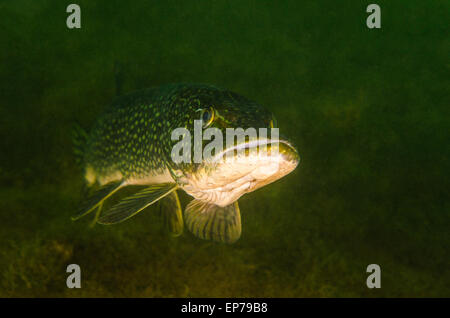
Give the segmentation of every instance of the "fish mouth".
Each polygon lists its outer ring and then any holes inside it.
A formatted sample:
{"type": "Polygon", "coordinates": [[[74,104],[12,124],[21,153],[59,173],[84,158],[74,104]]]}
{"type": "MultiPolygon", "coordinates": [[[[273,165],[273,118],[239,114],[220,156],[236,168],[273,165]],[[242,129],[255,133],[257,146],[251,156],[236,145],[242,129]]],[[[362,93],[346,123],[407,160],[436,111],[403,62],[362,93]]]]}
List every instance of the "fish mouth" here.
{"type": "Polygon", "coordinates": [[[296,149],[291,143],[285,140],[276,139],[255,139],[228,148],[209,158],[204,158],[203,164],[193,173],[188,176],[186,184],[183,188],[187,193],[198,199],[221,206],[226,206],[239,199],[242,195],[253,191],[277,180],[288,174],[296,168],[299,162],[300,158],[296,149]]]}
{"type": "Polygon", "coordinates": [[[278,158],[281,156],[282,159],[289,162],[298,164],[300,157],[296,148],[291,142],[283,139],[258,139],[256,140],[248,141],[228,148],[213,157],[211,161],[216,162],[221,160],[238,159],[251,156],[261,156],[278,158]]]}
{"type": "Polygon", "coordinates": [[[278,149],[279,153],[283,156],[285,160],[298,163],[300,161],[300,157],[296,148],[293,144],[285,140],[280,140],[278,143],[278,149]]]}

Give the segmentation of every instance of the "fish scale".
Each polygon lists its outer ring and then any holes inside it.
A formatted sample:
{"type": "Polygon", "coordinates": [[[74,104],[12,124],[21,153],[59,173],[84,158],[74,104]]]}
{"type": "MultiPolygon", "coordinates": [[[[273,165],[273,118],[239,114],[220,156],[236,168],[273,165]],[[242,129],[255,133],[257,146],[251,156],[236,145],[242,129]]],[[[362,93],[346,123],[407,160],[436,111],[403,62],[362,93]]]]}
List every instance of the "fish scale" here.
{"type": "MultiPolygon", "coordinates": [[[[230,91],[206,84],[173,84],[139,91],[117,98],[99,119],[87,137],[86,145],[80,153],[84,153],[83,159],[86,181],[91,185],[99,184],[100,188],[91,195],[80,208],[75,219],[97,209],[95,221],[102,224],[112,224],[124,221],[157,201],[162,202],[164,220],[172,234],[176,236],[182,234],[183,218],[176,190],[181,189],[195,198],[186,208],[184,214],[189,231],[200,238],[229,243],[235,242],[241,235],[240,212],[237,199],[243,195],[280,178],[293,170],[298,162],[298,153],[288,141],[279,141],[282,149],[280,158],[267,160],[258,156],[246,158],[245,162],[235,162],[212,163],[206,159],[201,162],[183,162],[175,163],[171,158],[172,149],[180,140],[171,140],[172,132],[177,128],[185,128],[189,131],[192,145],[194,145],[194,121],[202,119],[204,113],[209,116],[208,126],[218,128],[225,136],[226,128],[273,128],[274,116],[255,102],[230,91]],[[124,199],[100,215],[104,201],[123,187],[133,185],[146,185],[146,188],[124,199]],[[273,160],[281,160],[280,169],[272,171],[273,160]]],[[[193,147],[191,147],[191,158],[193,158],[193,147]]],[[[262,142],[267,142],[267,138],[263,137],[262,142]]],[[[202,146],[208,142],[203,139],[202,146]]]]}

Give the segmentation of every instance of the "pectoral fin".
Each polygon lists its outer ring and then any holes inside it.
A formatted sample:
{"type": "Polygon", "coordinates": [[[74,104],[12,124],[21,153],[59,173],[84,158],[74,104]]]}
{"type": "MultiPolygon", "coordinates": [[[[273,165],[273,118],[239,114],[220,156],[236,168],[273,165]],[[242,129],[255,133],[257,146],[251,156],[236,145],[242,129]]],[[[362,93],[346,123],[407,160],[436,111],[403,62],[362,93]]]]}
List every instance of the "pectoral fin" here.
{"type": "Polygon", "coordinates": [[[237,201],[232,204],[225,207],[221,207],[216,205],[207,203],[197,200],[193,200],[187,205],[184,215],[187,228],[196,236],[203,239],[227,243],[233,243],[237,241],[241,234],[241,221],[239,207],[237,201]]]}
{"type": "Polygon", "coordinates": [[[76,220],[91,212],[98,207],[101,209],[101,204],[109,197],[114,193],[120,189],[124,184],[121,180],[117,182],[112,182],[105,185],[100,188],[94,193],[85,200],[80,207],[76,215],[72,217],[72,220],[76,220]]]}
{"type": "Polygon", "coordinates": [[[124,199],[107,211],[99,218],[98,223],[103,224],[112,224],[121,222],[131,217],[157,201],[168,195],[178,187],[175,183],[165,183],[163,184],[158,184],[152,185],[124,199]]]}
{"type": "Polygon", "coordinates": [[[172,235],[177,236],[181,235],[183,231],[183,223],[182,212],[180,202],[176,191],[174,191],[162,199],[160,207],[162,216],[166,227],[172,235]]]}

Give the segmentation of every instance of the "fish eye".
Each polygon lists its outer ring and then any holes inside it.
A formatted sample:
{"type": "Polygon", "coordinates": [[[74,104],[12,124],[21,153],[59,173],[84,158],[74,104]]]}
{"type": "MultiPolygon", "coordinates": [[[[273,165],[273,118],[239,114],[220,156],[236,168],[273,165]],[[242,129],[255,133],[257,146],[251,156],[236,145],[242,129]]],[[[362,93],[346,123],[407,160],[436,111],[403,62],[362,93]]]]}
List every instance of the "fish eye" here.
{"type": "Polygon", "coordinates": [[[207,109],[203,109],[201,113],[201,119],[203,123],[203,128],[205,128],[211,125],[211,124],[214,120],[214,109],[211,107],[207,109]]]}

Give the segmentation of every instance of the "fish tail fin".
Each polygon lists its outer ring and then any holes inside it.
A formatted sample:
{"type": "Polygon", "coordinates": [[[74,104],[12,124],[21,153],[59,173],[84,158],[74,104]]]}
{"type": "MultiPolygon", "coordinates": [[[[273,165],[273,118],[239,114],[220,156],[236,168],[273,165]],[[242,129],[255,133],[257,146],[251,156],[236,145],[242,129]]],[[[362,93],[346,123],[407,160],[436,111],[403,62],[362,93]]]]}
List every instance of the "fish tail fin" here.
{"type": "Polygon", "coordinates": [[[72,129],[72,134],[73,150],[77,164],[80,166],[82,166],[83,159],[86,148],[87,143],[88,135],[85,129],[83,129],[78,123],[74,123],[72,129]]]}

